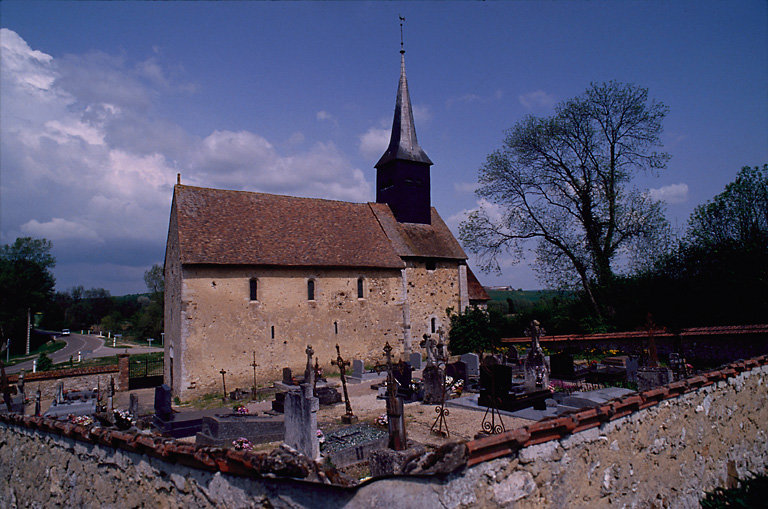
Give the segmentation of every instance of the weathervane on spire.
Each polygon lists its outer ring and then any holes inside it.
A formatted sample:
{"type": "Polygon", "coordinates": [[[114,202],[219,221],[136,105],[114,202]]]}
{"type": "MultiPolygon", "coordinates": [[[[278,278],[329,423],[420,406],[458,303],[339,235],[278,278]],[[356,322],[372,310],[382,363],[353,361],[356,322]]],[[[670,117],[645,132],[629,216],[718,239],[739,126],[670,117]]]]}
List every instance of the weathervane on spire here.
{"type": "Polygon", "coordinates": [[[401,44],[401,48],[400,53],[403,54],[405,53],[403,39],[403,22],[407,19],[404,17],[399,15],[400,25],[401,44]]]}

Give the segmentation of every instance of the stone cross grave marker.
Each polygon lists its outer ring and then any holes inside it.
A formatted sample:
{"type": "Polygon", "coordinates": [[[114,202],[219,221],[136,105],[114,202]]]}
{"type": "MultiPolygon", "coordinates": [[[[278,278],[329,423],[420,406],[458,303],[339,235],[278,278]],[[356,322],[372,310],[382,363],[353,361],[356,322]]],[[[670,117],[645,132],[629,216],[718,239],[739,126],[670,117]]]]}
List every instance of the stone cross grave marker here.
{"type": "Polygon", "coordinates": [[[254,392],[256,388],[256,368],[258,365],[256,361],[255,351],[253,351],[253,360],[251,364],[249,365],[252,367],[253,371],[253,383],[252,388],[254,392]]]}
{"type": "Polygon", "coordinates": [[[531,345],[524,364],[525,378],[525,388],[527,392],[531,392],[549,388],[549,366],[548,366],[539,342],[540,337],[545,333],[537,320],[533,320],[525,333],[531,337],[531,345]]]}
{"type": "Polygon", "coordinates": [[[427,356],[427,361],[426,363],[427,367],[436,365],[436,359],[437,355],[436,348],[437,342],[428,334],[424,334],[423,339],[420,343],[420,346],[426,350],[427,356]]]}
{"type": "Polygon", "coordinates": [[[36,390],[35,407],[35,416],[39,416],[41,411],[41,391],[38,384],[37,392],[36,390]]]}
{"type": "Polygon", "coordinates": [[[227,395],[225,379],[225,376],[227,372],[222,368],[220,371],[221,376],[222,374],[223,392],[222,397],[222,401],[226,402],[227,395]]]}
{"type": "Polygon", "coordinates": [[[307,345],[305,352],[307,356],[307,362],[304,374],[304,378],[303,383],[309,383],[314,388],[314,371],[312,365],[312,356],[315,354],[311,345],[307,345]]]}
{"type": "Polygon", "coordinates": [[[311,359],[314,352],[309,344],[306,350],[308,358],[305,379],[300,391],[289,391],[285,397],[285,406],[284,421],[285,431],[284,440],[286,444],[313,460],[319,459],[320,455],[317,431],[317,412],[319,408],[319,399],[313,396],[313,380],[311,359]]]}

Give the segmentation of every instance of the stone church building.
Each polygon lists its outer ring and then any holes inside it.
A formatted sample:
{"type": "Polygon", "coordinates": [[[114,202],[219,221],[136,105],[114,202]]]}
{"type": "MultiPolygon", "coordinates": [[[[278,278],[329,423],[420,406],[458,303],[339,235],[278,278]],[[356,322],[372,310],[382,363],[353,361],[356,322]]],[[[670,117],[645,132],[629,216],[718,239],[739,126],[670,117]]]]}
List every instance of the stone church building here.
{"type": "Polygon", "coordinates": [[[306,345],[311,343],[324,369],[329,369],[338,342],[345,358],[378,362],[386,341],[401,352],[419,350],[421,335],[449,328],[447,309],[463,310],[470,304],[484,304],[489,298],[467,266],[464,251],[430,203],[430,160],[417,141],[405,71],[404,54],[401,50],[401,70],[390,144],[376,165],[376,203],[357,203],[175,185],[165,257],[165,381],[183,399],[221,390],[221,369],[226,371],[227,387],[251,387],[255,371],[258,384],[280,379],[283,366],[303,373],[306,345]]]}

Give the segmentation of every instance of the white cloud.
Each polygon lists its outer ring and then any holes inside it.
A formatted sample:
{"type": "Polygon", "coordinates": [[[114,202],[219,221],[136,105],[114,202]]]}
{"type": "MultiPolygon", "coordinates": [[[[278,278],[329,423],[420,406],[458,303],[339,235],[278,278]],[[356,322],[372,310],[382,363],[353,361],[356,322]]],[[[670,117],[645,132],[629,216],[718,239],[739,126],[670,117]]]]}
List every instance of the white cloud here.
{"type": "Polygon", "coordinates": [[[316,116],[317,120],[322,121],[330,120],[334,120],[334,117],[329,113],[323,110],[317,112],[316,116]]]}
{"type": "Polygon", "coordinates": [[[649,192],[650,198],[656,201],[663,201],[668,204],[676,204],[685,202],[688,198],[688,186],[684,183],[680,183],[661,187],[661,188],[650,189],[649,192]]]}
{"type": "Polygon", "coordinates": [[[93,229],[81,224],[61,218],[56,217],[50,221],[43,223],[33,219],[22,225],[21,224],[21,231],[28,236],[41,237],[54,241],[63,240],[99,240],[99,236],[93,229]]]}
{"type": "Polygon", "coordinates": [[[454,190],[459,193],[474,193],[479,185],[477,182],[454,182],[454,190]]]}
{"type": "Polygon", "coordinates": [[[477,103],[488,103],[501,100],[503,96],[503,92],[500,88],[488,95],[482,95],[474,93],[470,93],[455,97],[449,98],[446,102],[447,107],[450,107],[458,103],[464,103],[468,104],[477,103]]]}
{"type": "Polygon", "coordinates": [[[371,127],[371,128],[359,137],[360,141],[359,148],[360,153],[365,157],[370,159],[380,157],[387,148],[390,140],[391,130],[392,129],[371,127]]]}
{"type": "Polygon", "coordinates": [[[554,96],[545,92],[542,90],[538,90],[525,94],[519,95],[518,98],[520,104],[529,110],[542,110],[550,108],[554,105],[556,101],[554,96]]]}
{"type": "MultiPolygon", "coordinates": [[[[120,266],[152,264],[161,260],[168,224],[168,214],[176,172],[182,172],[184,182],[196,185],[358,201],[370,200],[372,191],[364,176],[332,143],[316,143],[307,149],[285,152],[264,136],[255,132],[220,129],[200,138],[158,115],[154,105],[165,94],[180,92],[162,63],[153,57],[136,64],[102,53],[70,55],[59,60],[32,48],[12,30],[1,29],[0,36],[3,116],[0,120],[0,163],[3,174],[0,205],[3,221],[0,240],[11,243],[15,234],[42,236],[59,242],[53,245],[59,263],[56,271],[94,257],[92,266],[115,262],[106,256],[120,257],[120,266]],[[97,261],[92,249],[77,246],[81,240],[98,241],[105,249],[97,261]]],[[[301,143],[304,136],[297,132],[288,147],[301,143]]]]}

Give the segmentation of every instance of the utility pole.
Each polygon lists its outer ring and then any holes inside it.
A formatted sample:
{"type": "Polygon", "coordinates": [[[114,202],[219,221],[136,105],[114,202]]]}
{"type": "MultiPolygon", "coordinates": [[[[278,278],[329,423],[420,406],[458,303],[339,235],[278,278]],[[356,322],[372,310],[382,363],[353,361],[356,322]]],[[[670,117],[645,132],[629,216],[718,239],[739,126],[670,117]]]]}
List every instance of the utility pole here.
{"type": "Polygon", "coordinates": [[[30,308],[28,308],[27,311],[27,324],[26,341],[26,345],[25,354],[29,356],[30,350],[30,337],[31,323],[30,308]]]}

